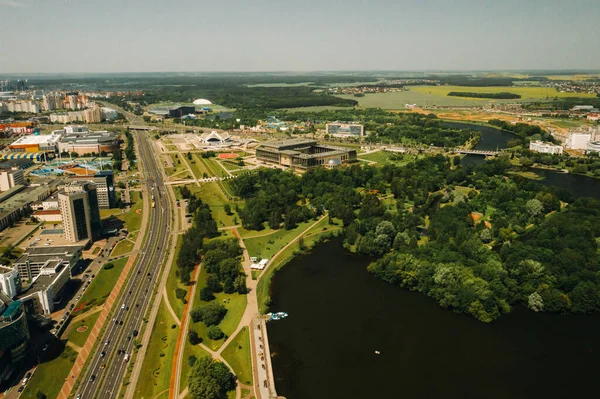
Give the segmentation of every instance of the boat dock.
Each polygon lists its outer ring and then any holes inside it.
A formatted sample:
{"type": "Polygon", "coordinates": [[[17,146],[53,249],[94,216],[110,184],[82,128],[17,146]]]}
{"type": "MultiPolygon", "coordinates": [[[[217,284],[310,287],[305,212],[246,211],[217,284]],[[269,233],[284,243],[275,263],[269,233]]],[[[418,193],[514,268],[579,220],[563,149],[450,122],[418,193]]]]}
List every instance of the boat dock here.
{"type": "Polygon", "coordinates": [[[252,360],[254,372],[254,381],[256,389],[257,399],[270,399],[283,398],[278,396],[276,392],[270,352],[266,322],[265,318],[255,317],[252,322],[251,334],[252,350],[253,355],[252,360]]]}

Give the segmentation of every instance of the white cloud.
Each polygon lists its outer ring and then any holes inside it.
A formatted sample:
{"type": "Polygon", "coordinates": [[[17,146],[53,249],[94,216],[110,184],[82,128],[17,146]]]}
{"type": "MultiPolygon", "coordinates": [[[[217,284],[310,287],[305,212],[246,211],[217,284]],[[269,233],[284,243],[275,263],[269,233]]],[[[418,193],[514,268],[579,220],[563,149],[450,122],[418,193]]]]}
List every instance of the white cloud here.
{"type": "Polygon", "coordinates": [[[0,0],[0,6],[3,6],[15,8],[22,8],[29,7],[29,5],[21,2],[20,1],[10,0],[0,0]]]}

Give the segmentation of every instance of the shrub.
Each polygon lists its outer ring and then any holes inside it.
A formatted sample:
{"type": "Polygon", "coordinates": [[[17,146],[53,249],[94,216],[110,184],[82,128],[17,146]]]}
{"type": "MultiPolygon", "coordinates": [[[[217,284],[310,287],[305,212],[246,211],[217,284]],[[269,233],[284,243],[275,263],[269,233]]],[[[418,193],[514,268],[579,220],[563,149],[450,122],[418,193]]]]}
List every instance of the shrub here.
{"type": "Polygon", "coordinates": [[[185,299],[186,295],[187,295],[187,291],[183,289],[179,288],[178,287],[175,291],[176,298],[180,299],[181,300],[185,299]]]}
{"type": "Polygon", "coordinates": [[[198,335],[198,333],[194,330],[189,330],[188,335],[188,340],[192,345],[196,345],[202,342],[202,340],[198,335]]]}
{"type": "Polygon", "coordinates": [[[114,268],[114,264],[112,263],[108,263],[103,266],[104,271],[105,270],[109,270],[113,268],[114,268]]]}

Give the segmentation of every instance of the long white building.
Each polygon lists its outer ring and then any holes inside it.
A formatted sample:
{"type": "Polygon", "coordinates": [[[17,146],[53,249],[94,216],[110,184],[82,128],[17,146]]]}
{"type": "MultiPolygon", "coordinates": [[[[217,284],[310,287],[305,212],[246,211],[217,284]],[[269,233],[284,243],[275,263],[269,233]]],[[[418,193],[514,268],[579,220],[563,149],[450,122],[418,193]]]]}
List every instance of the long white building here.
{"type": "Polygon", "coordinates": [[[531,141],[530,143],[529,150],[534,152],[554,154],[562,154],[563,150],[562,146],[544,142],[540,141],[531,141]]]}

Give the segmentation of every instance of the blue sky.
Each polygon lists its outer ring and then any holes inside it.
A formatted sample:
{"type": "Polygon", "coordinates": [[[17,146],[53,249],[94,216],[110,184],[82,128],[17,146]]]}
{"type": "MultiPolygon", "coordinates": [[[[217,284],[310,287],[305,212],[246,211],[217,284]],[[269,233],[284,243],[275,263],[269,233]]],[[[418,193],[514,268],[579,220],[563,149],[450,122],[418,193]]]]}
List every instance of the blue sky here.
{"type": "Polygon", "coordinates": [[[590,0],[444,0],[297,0],[0,0],[0,73],[65,72],[216,71],[284,71],[349,70],[474,70],[527,69],[600,69],[600,1],[590,0]]]}

